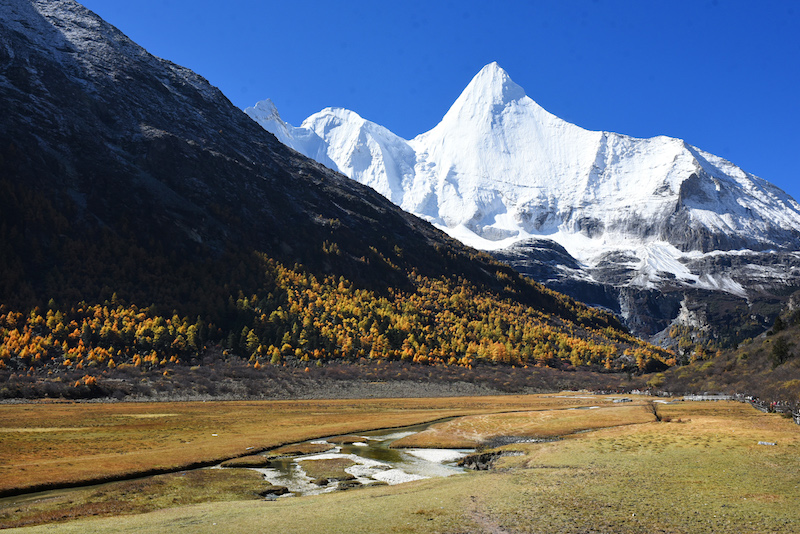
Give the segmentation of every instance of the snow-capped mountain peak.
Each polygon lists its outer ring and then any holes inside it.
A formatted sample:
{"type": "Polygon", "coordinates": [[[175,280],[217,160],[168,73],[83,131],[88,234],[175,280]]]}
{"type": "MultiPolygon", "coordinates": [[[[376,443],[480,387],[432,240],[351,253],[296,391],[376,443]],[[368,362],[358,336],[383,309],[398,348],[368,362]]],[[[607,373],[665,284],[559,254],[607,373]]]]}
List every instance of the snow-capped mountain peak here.
{"type": "MultiPolygon", "coordinates": [[[[429,220],[454,237],[477,248],[494,251],[531,238],[554,240],[590,269],[605,263],[609,257],[626,257],[625,266],[637,272],[630,283],[648,288],[668,279],[697,286],[707,282],[680,265],[687,255],[745,249],[800,250],[800,206],[783,191],[723,160],[677,139],[661,136],[644,140],[614,133],[586,130],[552,115],[528,96],[497,63],[490,63],[473,78],[436,127],[408,141],[350,111],[327,109],[306,119],[287,144],[314,158],[302,141],[310,136],[322,140],[324,155],[344,174],[375,189],[404,209],[429,220]]],[[[272,123],[257,118],[270,132],[272,123]]]]}
{"type": "Polygon", "coordinates": [[[313,131],[303,127],[296,128],[282,120],[278,111],[271,99],[265,99],[244,110],[251,118],[276,137],[282,143],[332,169],[345,174],[327,154],[328,144],[313,131]]]}
{"type": "Polygon", "coordinates": [[[278,111],[271,99],[267,99],[257,102],[253,107],[247,108],[246,113],[268,131],[272,133],[284,144],[291,145],[294,141],[294,137],[289,130],[290,126],[282,120],[278,111]]]}
{"type": "Polygon", "coordinates": [[[451,108],[451,112],[460,113],[467,110],[472,111],[487,109],[497,112],[512,102],[520,100],[526,96],[524,89],[512,81],[508,73],[494,62],[485,67],[475,76],[462,93],[451,108]]]}

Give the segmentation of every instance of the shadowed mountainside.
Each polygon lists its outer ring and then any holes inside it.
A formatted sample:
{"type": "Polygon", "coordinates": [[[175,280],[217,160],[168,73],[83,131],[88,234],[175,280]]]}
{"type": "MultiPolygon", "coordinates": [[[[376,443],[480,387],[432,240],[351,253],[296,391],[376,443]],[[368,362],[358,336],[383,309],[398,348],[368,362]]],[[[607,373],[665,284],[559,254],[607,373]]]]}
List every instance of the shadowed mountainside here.
{"type": "Polygon", "coordinates": [[[613,316],[587,307],[525,279],[488,256],[467,248],[368,188],[326,168],[279,143],[197,74],[151,55],[76,2],[6,0],[0,6],[0,94],[4,107],[0,125],[0,365],[10,383],[38,375],[90,390],[111,375],[131,380],[130,371],[162,371],[162,382],[181,365],[233,359],[254,370],[269,364],[299,366],[365,358],[469,366],[479,363],[572,367],[589,365],[609,371],[660,368],[672,356],[631,337],[613,316]]]}

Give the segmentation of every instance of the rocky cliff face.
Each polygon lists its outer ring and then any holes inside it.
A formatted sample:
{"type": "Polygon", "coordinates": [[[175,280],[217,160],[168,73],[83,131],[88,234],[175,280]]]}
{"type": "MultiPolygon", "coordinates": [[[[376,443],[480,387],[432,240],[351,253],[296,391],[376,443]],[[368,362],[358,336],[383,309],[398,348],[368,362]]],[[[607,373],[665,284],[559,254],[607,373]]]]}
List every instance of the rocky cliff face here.
{"type": "Polygon", "coordinates": [[[667,271],[654,271],[660,280],[651,287],[644,287],[640,282],[643,275],[637,255],[620,251],[607,253],[592,268],[581,264],[555,242],[537,239],[520,242],[509,247],[491,252],[494,257],[551,288],[594,306],[608,309],[622,317],[626,325],[635,332],[665,346],[677,346],[679,339],[671,334],[676,326],[695,340],[711,341],[726,346],[759,334],[771,325],[775,317],[800,287],[800,253],[785,251],[735,251],[698,254],[683,259],[680,265],[698,278],[697,284],[678,279],[667,271]]]}

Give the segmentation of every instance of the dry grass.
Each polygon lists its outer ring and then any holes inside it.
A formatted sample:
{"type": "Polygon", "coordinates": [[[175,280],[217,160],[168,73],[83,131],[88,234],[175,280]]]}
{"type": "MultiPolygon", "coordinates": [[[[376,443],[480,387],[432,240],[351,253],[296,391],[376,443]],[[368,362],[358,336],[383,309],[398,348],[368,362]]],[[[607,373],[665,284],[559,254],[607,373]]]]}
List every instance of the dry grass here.
{"type": "Polygon", "coordinates": [[[563,397],[522,396],[456,398],[231,402],[123,403],[99,404],[47,403],[11,405],[0,405],[0,494],[21,490],[72,485],[87,481],[101,481],[135,474],[172,471],[198,464],[209,464],[253,452],[324,436],[361,432],[379,428],[410,425],[451,416],[585,404],[586,400],[563,397]]]}
{"type": "Polygon", "coordinates": [[[320,481],[324,480],[329,481],[334,480],[338,481],[351,480],[356,478],[344,470],[357,464],[348,458],[334,458],[332,459],[320,459],[302,460],[301,466],[305,473],[314,480],[320,481]]]}
{"type": "Polygon", "coordinates": [[[267,457],[260,455],[251,455],[232,459],[231,459],[221,463],[221,467],[228,468],[260,468],[269,466],[270,462],[267,457]]]}
{"type": "Polygon", "coordinates": [[[731,403],[681,403],[663,407],[661,411],[673,419],[671,423],[655,423],[601,430],[555,443],[514,446],[526,452],[525,456],[503,458],[498,466],[513,469],[513,485],[519,489],[517,501],[486,494],[485,500],[511,529],[531,527],[531,514],[537,517],[535,524],[559,525],[549,532],[607,531],[612,532],[800,532],[800,512],[792,505],[800,495],[800,428],[779,416],[762,414],[743,404],[731,403]],[[777,442],[775,447],[759,446],[758,441],[777,442]]]}
{"type": "Polygon", "coordinates": [[[606,404],[593,409],[570,409],[546,410],[508,414],[492,414],[471,416],[433,425],[426,430],[394,442],[392,447],[397,448],[415,447],[428,448],[473,448],[489,442],[494,438],[505,436],[546,439],[568,435],[583,431],[625,425],[646,423],[654,420],[653,415],[647,412],[642,404],[630,404],[610,405],[606,404]]]}
{"type": "MultiPolygon", "coordinates": [[[[349,492],[268,502],[210,503],[118,518],[60,524],[59,533],[192,531],[198,533],[226,531],[247,533],[279,530],[288,534],[311,532],[375,533],[533,532],[572,534],[589,532],[642,533],[660,532],[677,533],[795,533],[800,531],[800,509],[794,505],[800,495],[800,428],[779,416],[763,414],[739,403],[681,403],[660,408],[674,422],[634,424],[582,433],[556,442],[513,445],[526,455],[501,459],[498,470],[349,492]],[[758,441],[777,442],[775,447],[758,446],[758,441]]],[[[519,414],[505,414],[494,422],[503,425],[519,422],[519,414]]],[[[46,529],[33,528],[32,534],[46,529]]]]}
{"type": "Polygon", "coordinates": [[[63,490],[33,497],[6,499],[0,500],[0,529],[66,521],[82,517],[119,516],[203,502],[247,500],[260,498],[258,493],[271,486],[256,472],[239,471],[235,473],[229,471],[204,469],[186,472],[161,475],[136,480],[110,483],[88,489],[63,490]]]}
{"type": "MultiPolygon", "coordinates": [[[[512,445],[525,455],[499,459],[496,470],[385,487],[270,502],[256,501],[213,502],[105,519],[73,521],[59,524],[58,530],[65,533],[122,532],[251,532],[280,531],[288,534],[311,532],[373,533],[542,532],[568,534],[591,532],[638,533],[793,533],[800,532],[800,508],[794,506],[800,494],[800,428],[777,415],[759,413],[743,403],[678,403],[659,407],[659,412],[672,422],[635,422],[647,412],[640,406],[623,405],[593,410],[552,410],[502,414],[449,428],[462,433],[467,427],[491,434],[494,427],[507,430],[534,429],[538,432],[584,428],[594,416],[600,428],[553,442],[512,445]],[[776,446],[757,445],[759,441],[776,442],[776,446]]],[[[48,526],[30,528],[30,534],[48,531],[48,526]]],[[[65,420],[64,426],[85,426],[65,420]]],[[[107,506],[98,500],[95,507],[107,506]]]]}
{"type": "Polygon", "coordinates": [[[298,443],[280,447],[271,450],[266,454],[270,458],[274,458],[289,457],[321,453],[329,451],[335,448],[335,445],[328,443],[298,443]]]}

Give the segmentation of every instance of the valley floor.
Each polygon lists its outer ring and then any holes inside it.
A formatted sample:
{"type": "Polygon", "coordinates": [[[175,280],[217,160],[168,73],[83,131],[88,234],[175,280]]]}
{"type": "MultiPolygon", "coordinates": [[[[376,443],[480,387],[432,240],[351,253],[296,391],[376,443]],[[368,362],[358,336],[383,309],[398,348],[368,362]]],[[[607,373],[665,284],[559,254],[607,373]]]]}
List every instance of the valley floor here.
{"type": "MultiPolygon", "coordinates": [[[[343,431],[351,432],[458,414],[465,416],[438,424],[412,438],[411,446],[433,446],[467,442],[498,442],[496,438],[562,437],[554,441],[511,443],[496,450],[516,453],[499,457],[489,471],[308,497],[281,498],[272,502],[229,494],[227,500],[166,507],[145,513],[58,523],[58,532],[423,532],[674,533],[717,532],[800,532],[800,510],[795,505],[800,493],[800,428],[779,415],[760,413],[744,403],[676,401],[653,404],[645,397],[632,397],[632,403],[613,403],[614,397],[577,394],[547,396],[283,402],[0,406],[4,442],[1,481],[22,480],[25,472],[41,474],[47,462],[67,473],[91,455],[99,467],[118,468],[107,458],[132,458],[153,463],[169,451],[176,455],[178,441],[192,439],[196,447],[217,458],[245,453],[246,444],[264,445],[343,431]],[[85,451],[105,431],[108,451],[85,451]],[[74,442],[70,456],[65,436],[80,437],[79,428],[88,435],[74,442]],[[66,457],[45,459],[48,450],[61,452],[66,457]],[[148,457],[145,449],[155,449],[158,454],[148,457]]],[[[53,524],[25,528],[22,532],[51,532],[53,524]]]]}

